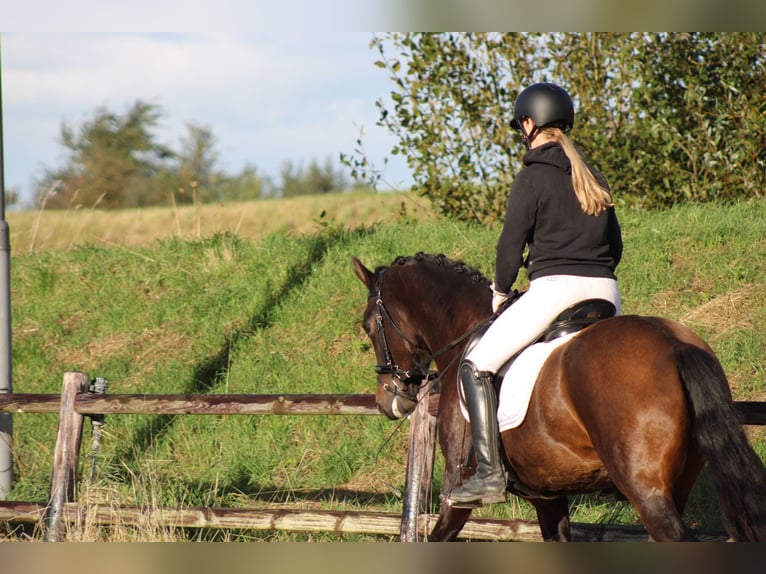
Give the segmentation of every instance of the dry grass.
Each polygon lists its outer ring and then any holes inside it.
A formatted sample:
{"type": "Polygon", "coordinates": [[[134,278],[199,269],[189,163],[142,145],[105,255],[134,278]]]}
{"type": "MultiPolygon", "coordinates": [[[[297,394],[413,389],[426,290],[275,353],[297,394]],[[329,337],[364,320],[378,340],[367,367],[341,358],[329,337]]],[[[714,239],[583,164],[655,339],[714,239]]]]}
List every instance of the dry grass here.
{"type": "Polygon", "coordinates": [[[245,239],[257,240],[270,233],[280,231],[303,233],[315,231],[324,222],[340,222],[349,227],[380,222],[390,222],[406,213],[417,212],[419,219],[432,217],[427,200],[410,193],[358,193],[313,195],[277,200],[265,200],[236,203],[173,207],[159,207],[110,211],[76,209],[64,211],[43,210],[7,213],[7,218],[10,229],[12,255],[47,250],[60,250],[90,243],[128,247],[150,244],[159,239],[174,237],[184,240],[195,240],[222,232],[232,232],[245,239]]]}
{"type": "Polygon", "coordinates": [[[680,318],[682,322],[693,328],[703,328],[711,330],[714,334],[709,342],[713,344],[718,340],[722,339],[732,330],[738,328],[752,328],[756,318],[751,311],[754,307],[756,298],[764,297],[763,289],[753,285],[746,285],[733,291],[720,295],[690,311],[680,318]]]}

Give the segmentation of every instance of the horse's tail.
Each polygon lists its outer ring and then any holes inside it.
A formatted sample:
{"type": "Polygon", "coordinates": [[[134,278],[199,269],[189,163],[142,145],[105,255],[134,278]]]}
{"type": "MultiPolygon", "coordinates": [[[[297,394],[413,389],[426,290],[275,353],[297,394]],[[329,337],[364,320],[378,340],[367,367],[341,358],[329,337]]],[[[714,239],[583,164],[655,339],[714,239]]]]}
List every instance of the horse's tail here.
{"type": "Polygon", "coordinates": [[[720,501],[724,522],[729,536],[735,540],[752,541],[766,541],[766,468],[750,444],[742,426],[742,419],[732,400],[726,376],[718,360],[710,353],[695,346],[683,344],[675,349],[677,365],[694,413],[693,434],[702,455],[709,465],[720,501]]]}

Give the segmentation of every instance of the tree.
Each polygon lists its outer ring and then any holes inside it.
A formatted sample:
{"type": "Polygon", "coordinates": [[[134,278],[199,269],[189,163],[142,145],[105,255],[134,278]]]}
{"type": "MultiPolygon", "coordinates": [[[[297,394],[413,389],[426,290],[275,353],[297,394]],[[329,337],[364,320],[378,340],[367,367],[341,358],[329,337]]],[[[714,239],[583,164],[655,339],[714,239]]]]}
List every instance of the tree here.
{"type": "MultiPolygon", "coordinates": [[[[617,203],[659,208],[683,201],[705,201],[762,196],[766,177],[766,95],[761,87],[766,79],[764,37],[762,33],[618,34],[613,33],[499,34],[495,33],[445,34],[395,33],[374,38],[371,46],[381,54],[377,65],[388,71],[393,83],[389,104],[379,100],[379,123],[399,140],[390,153],[405,155],[418,191],[430,199],[442,213],[476,221],[495,221],[502,217],[507,193],[524,151],[516,134],[509,127],[513,103],[520,89],[536,81],[555,81],[570,90],[578,110],[573,138],[611,183],[617,203]]],[[[345,158],[346,165],[374,185],[378,175],[362,154],[345,158]]]]}
{"type": "Polygon", "coordinates": [[[178,153],[158,142],[154,131],[163,115],[160,108],[137,100],[123,116],[100,108],[77,129],[64,122],[61,129],[61,142],[68,152],[64,167],[47,171],[37,186],[36,201],[38,205],[53,209],[79,207],[118,208],[204,202],[253,199],[274,194],[269,178],[260,177],[254,165],[248,165],[238,175],[228,175],[217,169],[216,139],[211,128],[190,122],[186,124],[187,134],[181,139],[178,153]]]}
{"type": "Polygon", "coordinates": [[[281,184],[281,196],[286,197],[346,190],[350,186],[342,170],[336,169],[332,161],[328,158],[322,167],[314,158],[310,163],[308,169],[296,165],[290,160],[283,162],[280,172],[281,184]]]}
{"type": "Polygon", "coordinates": [[[61,141],[68,152],[67,164],[61,169],[47,172],[38,190],[38,202],[45,201],[49,207],[89,206],[117,207],[145,205],[153,192],[147,184],[150,179],[161,172],[165,161],[174,155],[171,150],[157,143],[152,132],[161,117],[161,110],[155,105],[137,100],[123,116],[101,108],[77,130],[64,122],[61,129],[61,141]]]}
{"type": "Polygon", "coordinates": [[[642,50],[637,55],[643,81],[634,91],[634,100],[646,112],[637,124],[639,134],[647,149],[656,148],[659,161],[651,162],[650,175],[654,185],[663,183],[663,202],[729,200],[746,197],[763,197],[766,171],[766,93],[763,88],[766,77],[766,47],[763,34],[746,34],[695,33],[691,34],[646,34],[642,50]]]}
{"type": "Polygon", "coordinates": [[[266,198],[276,195],[276,191],[272,182],[267,176],[260,175],[256,166],[252,164],[247,164],[237,175],[231,176],[224,174],[220,174],[217,178],[217,185],[216,187],[221,198],[229,201],[243,201],[266,198]]]}
{"type": "MultiPolygon", "coordinates": [[[[379,124],[389,129],[399,140],[391,153],[406,157],[419,191],[430,199],[441,212],[479,221],[502,213],[505,192],[510,184],[516,163],[515,152],[509,142],[510,132],[507,126],[516,94],[515,86],[527,83],[532,74],[529,62],[514,55],[531,51],[535,37],[519,35],[483,34],[395,34],[372,40],[382,58],[376,65],[388,69],[396,88],[390,95],[393,103],[390,109],[380,100],[377,104],[380,111],[379,124]],[[388,48],[397,51],[398,58],[386,58],[388,48]]],[[[375,184],[375,175],[360,159],[356,163],[357,172],[375,184]]]]}
{"type": "Polygon", "coordinates": [[[216,171],[215,167],[218,161],[218,155],[215,150],[216,140],[210,128],[187,122],[187,136],[181,140],[181,150],[176,156],[177,165],[173,171],[174,181],[169,186],[172,191],[176,193],[176,202],[181,203],[199,203],[223,199],[217,184],[223,176],[216,171]]]}

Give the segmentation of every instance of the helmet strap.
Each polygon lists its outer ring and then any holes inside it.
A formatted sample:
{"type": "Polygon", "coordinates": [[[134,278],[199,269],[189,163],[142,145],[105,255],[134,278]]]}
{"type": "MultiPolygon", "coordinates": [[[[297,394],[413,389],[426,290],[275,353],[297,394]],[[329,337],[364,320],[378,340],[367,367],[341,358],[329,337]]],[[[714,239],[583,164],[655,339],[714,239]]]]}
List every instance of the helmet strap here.
{"type": "Polygon", "coordinates": [[[531,144],[534,139],[540,131],[536,124],[530,133],[527,133],[523,125],[524,124],[520,124],[520,130],[522,134],[522,142],[524,146],[525,146],[527,150],[531,149],[531,144]]]}

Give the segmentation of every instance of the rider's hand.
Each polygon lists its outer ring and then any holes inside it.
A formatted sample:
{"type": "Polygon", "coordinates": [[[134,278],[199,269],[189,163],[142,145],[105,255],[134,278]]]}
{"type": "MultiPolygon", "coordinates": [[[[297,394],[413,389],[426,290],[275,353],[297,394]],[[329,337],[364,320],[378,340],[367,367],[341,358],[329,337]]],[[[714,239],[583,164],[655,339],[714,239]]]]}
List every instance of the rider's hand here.
{"type": "Polygon", "coordinates": [[[493,282],[490,287],[492,291],[492,305],[493,313],[497,313],[500,308],[509,300],[510,295],[496,290],[493,282]]]}

